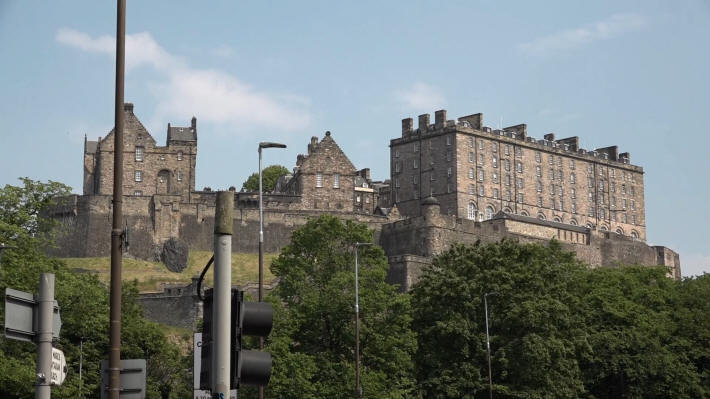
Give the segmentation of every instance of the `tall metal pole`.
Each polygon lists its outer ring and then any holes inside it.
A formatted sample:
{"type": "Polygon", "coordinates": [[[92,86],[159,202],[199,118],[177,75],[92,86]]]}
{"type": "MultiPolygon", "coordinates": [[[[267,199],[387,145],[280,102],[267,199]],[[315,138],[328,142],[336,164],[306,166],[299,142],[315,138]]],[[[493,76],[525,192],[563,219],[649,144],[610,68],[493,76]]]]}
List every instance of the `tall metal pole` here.
{"type": "Polygon", "coordinates": [[[215,217],[214,242],[214,285],[213,308],[213,336],[212,367],[213,372],[212,391],[213,397],[220,398],[228,398],[230,393],[230,358],[231,348],[230,344],[231,324],[231,245],[233,229],[233,217],[234,191],[219,191],[217,195],[215,217]]]}
{"type": "Polygon", "coordinates": [[[358,276],[359,272],[358,255],[358,251],[359,247],[373,245],[370,243],[364,243],[356,242],[355,245],[355,331],[356,335],[355,346],[356,368],[356,398],[362,398],[362,390],[360,382],[360,339],[359,316],[359,291],[358,276]]]}
{"type": "Polygon", "coordinates": [[[124,75],[125,53],[125,0],[117,0],[116,60],[115,91],[114,158],[113,219],[111,235],[110,328],[109,381],[109,399],[119,399],[120,387],[120,365],[121,325],[121,295],[122,283],[121,279],[122,257],[122,250],[121,246],[122,232],[121,226],[122,222],[123,144],[124,116],[124,75]]]}
{"type": "Polygon", "coordinates": [[[54,274],[48,273],[42,273],[40,277],[39,286],[38,317],[38,330],[37,334],[38,350],[36,369],[37,378],[35,388],[35,399],[50,399],[51,395],[51,389],[50,382],[52,371],[52,338],[54,297],[55,285],[55,278],[54,274]]]}
{"type": "Polygon", "coordinates": [[[79,390],[78,394],[80,399],[82,398],[82,391],[83,381],[82,377],[83,359],[83,337],[81,337],[80,340],[80,351],[79,372],[79,390]]]}
{"type": "MultiPolygon", "coordinates": [[[[258,250],[259,254],[258,259],[258,301],[263,302],[263,199],[262,176],[262,148],[284,148],[287,146],[279,143],[267,142],[260,142],[258,148],[258,160],[259,202],[259,243],[258,250]]],[[[264,387],[259,385],[259,399],[264,399],[264,387]]],[[[264,338],[259,336],[259,348],[263,350],[264,346],[264,338]]]]}
{"type": "Polygon", "coordinates": [[[490,346],[490,342],[488,322],[487,299],[487,295],[498,295],[494,292],[489,293],[485,293],[484,296],[485,321],[486,323],[486,336],[487,352],[488,366],[489,388],[489,398],[492,399],[492,374],[491,365],[490,346]]]}

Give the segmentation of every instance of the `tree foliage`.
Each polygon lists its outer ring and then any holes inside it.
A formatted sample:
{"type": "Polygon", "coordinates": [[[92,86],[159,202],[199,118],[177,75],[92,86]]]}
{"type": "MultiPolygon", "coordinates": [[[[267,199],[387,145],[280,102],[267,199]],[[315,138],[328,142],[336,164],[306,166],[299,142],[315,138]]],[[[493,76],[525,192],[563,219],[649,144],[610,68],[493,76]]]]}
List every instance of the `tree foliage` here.
{"type": "MultiPolygon", "coordinates": [[[[271,270],[279,279],[279,284],[271,298],[277,309],[277,320],[268,346],[274,356],[273,376],[267,390],[270,397],[287,398],[344,398],[353,396],[355,385],[354,348],[355,342],[354,319],[354,260],[353,243],[358,242],[372,242],[372,233],[365,225],[350,221],[342,221],[331,216],[320,216],[294,232],[290,243],[272,264],[271,270]]],[[[408,295],[398,293],[395,287],[386,283],[387,260],[381,247],[373,246],[359,248],[359,287],[361,330],[361,379],[364,398],[406,398],[413,392],[412,357],[417,344],[410,327],[410,305],[408,295]]]]}
{"type": "MultiPolygon", "coordinates": [[[[277,180],[282,176],[284,176],[290,173],[286,167],[279,165],[272,165],[262,169],[262,189],[264,193],[268,193],[274,190],[277,180]]],[[[243,184],[242,186],[242,190],[253,192],[258,192],[259,189],[258,172],[256,172],[251,174],[243,184]]]]}
{"type": "Polygon", "coordinates": [[[593,269],[581,264],[555,241],[546,246],[505,241],[493,244],[455,245],[434,260],[412,292],[414,324],[420,342],[415,364],[418,383],[424,398],[487,398],[488,382],[483,295],[488,292],[498,293],[488,297],[493,388],[496,398],[708,398],[710,362],[710,278],[706,276],[679,282],[666,277],[666,268],[631,266],[593,269]]]}
{"type": "MultiPolygon", "coordinates": [[[[41,251],[47,240],[46,234],[53,224],[41,218],[42,212],[51,204],[53,194],[67,194],[68,187],[55,182],[44,183],[23,179],[23,187],[5,186],[0,191],[0,239],[15,248],[3,252],[0,268],[0,291],[8,287],[36,294],[40,273],[55,273],[55,297],[61,307],[62,329],[56,347],[64,351],[67,362],[68,374],[62,386],[52,388],[52,398],[78,398],[80,389],[83,397],[100,397],[100,361],[108,358],[109,303],[107,290],[93,274],[76,273],[68,269],[62,261],[48,257],[41,251]],[[82,380],[79,379],[79,362],[83,352],[82,380]]],[[[122,358],[146,358],[148,362],[147,390],[149,398],[191,398],[188,357],[182,355],[161,331],[158,325],[144,319],[136,302],[136,284],[124,284],[122,307],[122,358]]],[[[2,338],[0,340],[0,398],[27,398],[33,396],[35,376],[36,348],[35,344],[2,338]]]]}

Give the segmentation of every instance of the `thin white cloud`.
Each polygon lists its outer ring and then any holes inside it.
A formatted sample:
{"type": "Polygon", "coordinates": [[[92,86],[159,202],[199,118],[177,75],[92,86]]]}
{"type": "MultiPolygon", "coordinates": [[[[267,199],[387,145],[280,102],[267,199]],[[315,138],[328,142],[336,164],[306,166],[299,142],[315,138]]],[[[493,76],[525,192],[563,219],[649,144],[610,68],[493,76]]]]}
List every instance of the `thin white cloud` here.
{"type": "Polygon", "coordinates": [[[574,29],[562,31],[551,35],[537,38],[529,42],[523,43],[518,45],[518,50],[525,54],[540,56],[559,51],[577,48],[584,45],[597,41],[610,39],[624,33],[638,30],[647,25],[648,21],[646,17],[638,14],[627,13],[625,14],[615,14],[601,21],[588,25],[574,29]]]}
{"type": "Polygon", "coordinates": [[[211,50],[210,53],[214,56],[224,58],[231,58],[235,56],[235,50],[230,46],[226,45],[222,45],[218,47],[211,50]]]}
{"type": "MultiPolygon", "coordinates": [[[[172,55],[157,43],[148,32],[126,35],[126,66],[128,70],[144,66],[151,67],[162,74],[164,81],[147,83],[153,90],[157,102],[155,119],[183,118],[187,115],[196,115],[201,121],[248,126],[266,127],[284,131],[302,129],[310,124],[310,115],[307,109],[309,102],[305,97],[286,94],[271,94],[257,90],[227,72],[216,70],[191,68],[179,57],[172,55]]],[[[56,40],[60,43],[83,51],[115,56],[115,38],[108,36],[93,38],[87,34],[66,28],[62,28],[57,31],[56,40]]],[[[242,129],[228,129],[232,131],[242,131],[242,129]]]]}
{"type": "Polygon", "coordinates": [[[411,87],[396,91],[394,95],[395,100],[408,110],[415,111],[421,111],[425,112],[443,108],[446,104],[446,100],[440,89],[434,86],[421,82],[416,82],[411,87]]]}

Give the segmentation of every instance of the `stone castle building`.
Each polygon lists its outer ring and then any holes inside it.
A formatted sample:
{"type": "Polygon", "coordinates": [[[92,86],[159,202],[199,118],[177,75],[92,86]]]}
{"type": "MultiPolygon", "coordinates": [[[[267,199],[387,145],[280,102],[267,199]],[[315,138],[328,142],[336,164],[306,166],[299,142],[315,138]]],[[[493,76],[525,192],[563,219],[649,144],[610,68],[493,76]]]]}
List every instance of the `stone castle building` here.
{"type": "MultiPolygon", "coordinates": [[[[667,247],[646,245],[643,168],[631,164],[629,152],[619,154],[616,146],[587,151],[580,148],[577,136],[558,140],[549,133],[541,141],[528,136],[525,124],[496,130],[483,126],[481,113],[446,121],[446,110],[437,111],[432,125],[428,115],[421,115],[415,131],[412,118],[403,119],[401,136],[390,140],[390,181],[371,181],[369,168],[356,168],[328,131],[321,140],[312,136],[305,153],[297,156],[292,173],[279,179],[273,192],[264,195],[264,220],[265,252],[277,252],[289,243],[292,231],[323,212],[365,223],[375,232],[375,242],[382,246],[390,262],[388,280],[406,290],[415,284],[423,266],[454,242],[496,241],[504,238],[544,243],[553,238],[593,267],[632,264],[667,266],[671,277],[681,278],[679,255],[667,247]]],[[[197,160],[197,128],[194,116],[189,127],[168,127],[166,146],[159,146],[135,115],[131,104],[125,104],[124,175],[124,219],[129,232],[129,256],[154,259],[169,238],[180,238],[193,250],[212,250],[216,192],[194,189],[197,160]]],[[[113,131],[106,138],[84,143],[84,194],[64,198],[49,214],[60,222],[54,255],[65,257],[97,257],[110,255],[110,244],[113,161],[113,131]]],[[[235,191],[234,230],[232,244],[233,252],[258,252],[258,193],[235,191]]],[[[194,294],[190,287],[172,287],[162,293],[149,294],[145,302],[154,314],[169,312],[194,294]]]]}
{"type": "Polygon", "coordinates": [[[430,196],[437,198],[444,213],[471,220],[489,220],[499,211],[601,231],[610,231],[642,240],[646,239],[643,169],[630,163],[630,153],[619,153],[616,145],[590,151],[580,148],[578,136],[555,140],[554,133],[546,134],[541,141],[528,136],[525,124],[494,130],[483,126],[482,113],[460,118],[456,121],[446,119],[446,110],[436,111],[434,124],[429,124],[429,114],[419,116],[418,128],[414,130],[412,118],[402,119],[402,136],[390,141],[391,157],[391,180],[393,184],[393,199],[403,216],[417,216],[421,214],[421,199],[430,196]]]}

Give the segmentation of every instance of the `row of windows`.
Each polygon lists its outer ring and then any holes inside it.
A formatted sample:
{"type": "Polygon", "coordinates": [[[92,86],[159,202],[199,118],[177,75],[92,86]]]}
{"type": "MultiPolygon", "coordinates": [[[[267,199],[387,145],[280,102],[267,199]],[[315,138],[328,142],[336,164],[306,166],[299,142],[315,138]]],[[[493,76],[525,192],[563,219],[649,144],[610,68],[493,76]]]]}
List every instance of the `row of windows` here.
{"type": "MultiPolygon", "coordinates": [[[[143,171],[141,170],[135,170],[134,173],[134,181],[137,182],[142,182],[143,180],[143,171]]],[[[183,180],[183,176],[181,171],[176,171],[176,173],[177,181],[181,181],[183,180]]],[[[161,183],[163,183],[163,178],[159,177],[161,183]]]]}
{"type": "MultiPolygon", "coordinates": [[[[140,146],[136,146],[135,149],[135,161],[142,162],[144,159],[144,147],[140,146]]],[[[183,152],[178,150],[177,155],[177,159],[178,161],[183,160],[183,152]]],[[[162,154],[160,156],[160,160],[165,160],[165,156],[166,155],[162,154]]]]}

